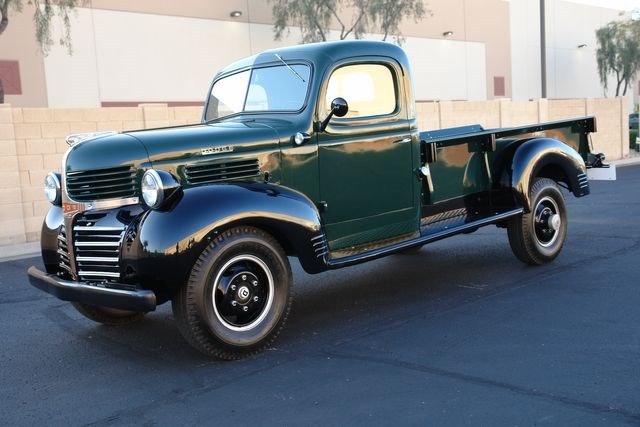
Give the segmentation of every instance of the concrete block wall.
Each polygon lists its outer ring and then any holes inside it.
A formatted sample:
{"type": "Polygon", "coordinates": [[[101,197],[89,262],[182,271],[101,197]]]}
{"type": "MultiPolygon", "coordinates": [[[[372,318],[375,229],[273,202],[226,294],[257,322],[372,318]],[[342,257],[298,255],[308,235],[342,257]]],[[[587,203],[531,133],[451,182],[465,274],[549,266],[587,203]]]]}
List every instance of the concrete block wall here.
{"type": "Polygon", "coordinates": [[[604,152],[609,160],[620,159],[629,156],[628,129],[625,98],[614,98],[612,99],[589,99],[555,100],[540,99],[533,101],[513,101],[506,99],[473,102],[457,101],[418,102],[417,107],[418,124],[420,129],[434,129],[475,124],[479,124],[486,128],[507,127],[595,115],[597,122],[597,133],[591,134],[593,152],[604,152]]]}
{"type": "MultiPolygon", "coordinates": [[[[65,139],[68,134],[111,130],[121,131],[198,123],[201,119],[202,107],[169,107],[165,104],[142,104],[137,107],[73,109],[14,108],[6,104],[0,104],[0,246],[39,240],[42,221],[49,207],[43,195],[43,179],[49,171],[62,171],[62,157],[68,148],[65,139]]],[[[487,128],[513,126],[587,115],[596,115],[598,122],[598,133],[593,135],[594,151],[601,151],[607,154],[608,159],[619,159],[628,155],[626,100],[622,99],[543,100],[515,102],[507,99],[471,102],[458,101],[422,102],[417,103],[419,129],[436,129],[473,124],[480,124],[487,128]]]]}

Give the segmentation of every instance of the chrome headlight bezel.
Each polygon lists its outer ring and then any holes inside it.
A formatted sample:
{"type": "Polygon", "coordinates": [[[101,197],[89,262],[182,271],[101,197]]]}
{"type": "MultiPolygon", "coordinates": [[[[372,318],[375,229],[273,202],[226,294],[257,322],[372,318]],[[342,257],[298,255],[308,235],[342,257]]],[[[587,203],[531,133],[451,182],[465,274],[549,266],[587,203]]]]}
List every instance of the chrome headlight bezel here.
{"type": "Polygon", "coordinates": [[[50,172],[45,176],[44,183],[44,189],[45,197],[52,205],[57,206],[61,206],[62,195],[61,186],[61,174],[54,172],[50,172]]]}
{"type": "Polygon", "coordinates": [[[159,209],[163,207],[173,194],[175,194],[180,187],[180,185],[176,179],[168,172],[160,170],[150,169],[143,174],[141,185],[141,193],[144,203],[151,209],[159,209]]]}
{"type": "Polygon", "coordinates": [[[157,171],[150,169],[144,173],[141,184],[141,192],[143,200],[148,207],[152,209],[157,208],[162,204],[163,200],[162,181],[157,171]]]}

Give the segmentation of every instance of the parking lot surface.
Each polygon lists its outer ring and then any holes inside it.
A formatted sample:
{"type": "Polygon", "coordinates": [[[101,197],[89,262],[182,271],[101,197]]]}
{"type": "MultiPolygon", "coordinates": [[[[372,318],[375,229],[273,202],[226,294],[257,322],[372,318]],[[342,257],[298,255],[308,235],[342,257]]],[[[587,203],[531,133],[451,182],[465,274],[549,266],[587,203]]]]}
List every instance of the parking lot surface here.
{"type": "Polygon", "coordinates": [[[617,182],[592,182],[592,195],[578,200],[568,194],[569,230],[564,250],[556,261],[543,267],[526,267],[511,254],[505,230],[491,227],[426,246],[416,255],[396,255],[355,267],[312,276],[293,263],[296,295],[289,322],[273,348],[255,357],[237,362],[210,360],[189,347],[178,332],[167,304],[136,325],[116,328],[98,325],[82,317],[69,305],[31,287],[26,280],[26,268],[41,261],[37,258],[0,262],[0,425],[274,425],[603,425],[640,425],[640,165],[619,168],[617,182]]]}

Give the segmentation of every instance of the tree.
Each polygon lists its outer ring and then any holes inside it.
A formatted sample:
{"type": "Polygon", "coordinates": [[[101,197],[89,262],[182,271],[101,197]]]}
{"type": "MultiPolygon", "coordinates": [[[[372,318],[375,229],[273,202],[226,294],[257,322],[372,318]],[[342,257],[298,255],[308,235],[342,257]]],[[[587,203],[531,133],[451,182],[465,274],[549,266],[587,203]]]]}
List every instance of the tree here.
{"type": "MultiPolygon", "coordinates": [[[[51,21],[57,15],[63,23],[63,32],[59,41],[60,45],[66,47],[69,55],[72,55],[71,28],[70,13],[72,13],[77,6],[85,4],[87,0],[27,0],[27,4],[35,6],[34,21],[36,28],[36,38],[44,55],[47,55],[53,43],[51,32],[51,21]]],[[[1,36],[9,25],[9,14],[10,6],[13,11],[20,13],[23,9],[23,0],[0,0],[0,34],[1,36]]],[[[4,103],[4,93],[2,81],[0,78],[0,104],[4,103]]]]}
{"type": "MultiPolygon", "coordinates": [[[[59,44],[67,48],[68,53],[72,54],[71,29],[70,15],[76,7],[85,4],[87,0],[26,0],[27,4],[35,6],[34,21],[36,28],[36,38],[41,47],[43,53],[46,55],[54,43],[51,32],[51,22],[56,15],[61,21],[63,25],[63,31],[59,40],[59,44]]],[[[9,24],[9,14],[10,8],[16,12],[22,12],[24,0],[0,0],[0,35],[5,31],[9,24]]]]}
{"type": "Polygon", "coordinates": [[[330,27],[333,22],[337,22],[340,29],[340,41],[352,35],[356,39],[362,38],[366,32],[382,33],[385,41],[389,35],[393,35],[397,43],[401,44],[403,40],[399,25],[404,18],[412,18],[417,22],[432,12],[424,8],[423,0],[268,0],[273,3],[272,11],[275,19],[274,28],[274,38],[279,41],[284,35],[289,33],[288,26],[296,26],[302,30],[302,43],[327,41],[330,27]],[[351,9],[351,19],[345,19],[350,13],[341,13],[346,9],[351,9]]]}
{"type": "Polygon", "coordinates": [[[596,56],[600,80],[606,92],[608,88],[608,75],[613,74],[616,80],[616,89],[615,96],[626,95],[629,85],[634,78],[640,65],[640,22],[632,20],[614,21],[596,30],[597,47],[596,56]]]}

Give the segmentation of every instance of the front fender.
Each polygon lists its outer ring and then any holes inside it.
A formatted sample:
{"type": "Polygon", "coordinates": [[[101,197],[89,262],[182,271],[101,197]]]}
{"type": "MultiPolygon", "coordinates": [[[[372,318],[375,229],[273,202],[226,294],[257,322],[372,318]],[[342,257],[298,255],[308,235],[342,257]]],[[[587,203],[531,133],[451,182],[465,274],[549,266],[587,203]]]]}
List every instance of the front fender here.
{"type": "Polygon", "coordinates": [[[208,243],[223,230],[239,225],[250,225],[263,228],[281,242],[289,254],[296,254],[306,272],[315,273],[325,269],[324,255],[317,257],[312,243],[323,240],[319,214],[313,203],[303,194],[281,186],[258,183],[238,184],[215,184],[185,189],[181,195],[165,210],[149,210],[139,218],[136,250],[131,252],[131,257],[137,259],[138,273],[143,282],[154,282],[153,287],[168,299],[187,279],[192,267],[208,243]]]}
{"type": "Polygon", "coordinates": [[[511,186],[518,200],[527,213],[531,208],[530,193],[532,182],[545,168],[560,168],[567,180],[567,184],[576,197],[580,197],[589,194],[589,187],[586,175],[586,167],[582,158],[575,150],[562,142],[551,138],[535,138],[522,143],[515,151],[511,165],[511,186]]]}

